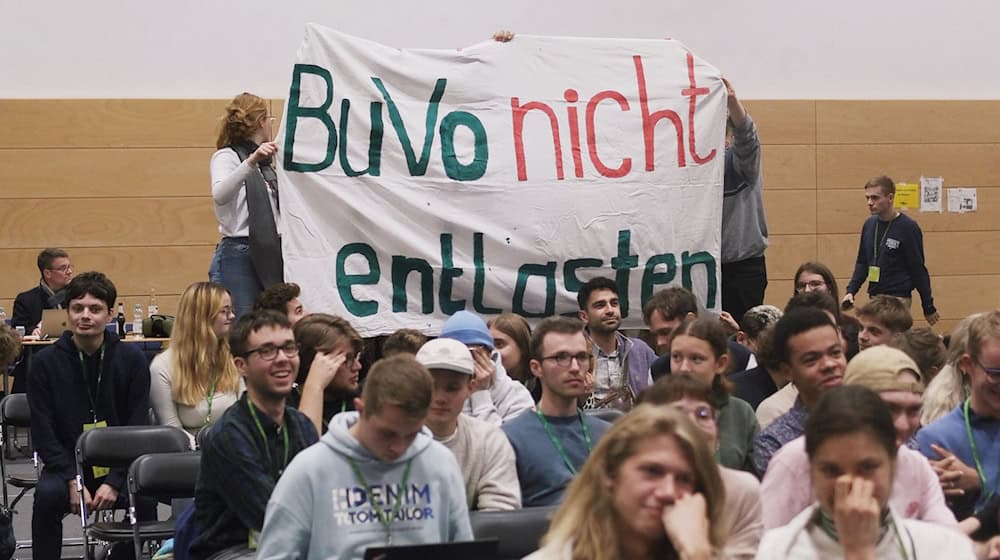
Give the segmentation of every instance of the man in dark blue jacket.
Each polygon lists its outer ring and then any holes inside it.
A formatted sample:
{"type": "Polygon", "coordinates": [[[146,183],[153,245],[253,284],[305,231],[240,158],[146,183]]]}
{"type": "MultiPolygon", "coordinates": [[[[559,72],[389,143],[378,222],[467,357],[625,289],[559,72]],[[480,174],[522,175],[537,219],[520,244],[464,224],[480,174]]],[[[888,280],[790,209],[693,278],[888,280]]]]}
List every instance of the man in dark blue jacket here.
{"type": "Polygon", "coordinates": [[[920,294],[923,313],[928,323],[932,326],[941,318],[933,303],[929,274],[925,266],[922,233],[918,224],[912,219],[894,209],[895,183],[888,176],[879,176],[870,180],[865,186],[866,200],[871,216],[863,225],[855,268],[843,299],[844,305],[853,305],[855,295],[860,289],[865,280],[869,281],[868,296],[888,295],[900,298],[909,306],[914,288],[920,294]]]}
{"type": "MultiPolygon", "coordinates": [[[[114,284],[101,272],[87,272],[73,279],[65,289],[69,328],[53,345],[35,355],[29,376],[28,397],[31,413],[31,430],[35,448],[45,464],[35,491],[32,521],[32,553],[35,558],[56,559],[61,555],[62,521],[65,513],[80,513],[80,499],[76,484],[75,443],[82,432],[93,427],[148,424],[150,378],[147,360],[138,348],[121,342],[116,335],[106,329],[117,294],[114,284]]],[[[89,512],[127,504],[126,469],[101,470],[94,468],[84,471],[83,499],[89,512]]]]}
{"type": "MultiPolygon", "coordinates": [[[[14,302],[11,323],[14,327],[23,327],[27,334],[40,335],[39,324],[45,309],[56,309],[65,307],[65,289],[71,280],[73,269],[68,252],[59,248],[45,248],[38,254],[37,261],[40,277],[38,285],[17,295],[14,302]]],[[[27,368],[29,348],[25,346],[24,353],[13,373],[14,380],[13,393],[23,393],[26,389],[27,368]]]]}

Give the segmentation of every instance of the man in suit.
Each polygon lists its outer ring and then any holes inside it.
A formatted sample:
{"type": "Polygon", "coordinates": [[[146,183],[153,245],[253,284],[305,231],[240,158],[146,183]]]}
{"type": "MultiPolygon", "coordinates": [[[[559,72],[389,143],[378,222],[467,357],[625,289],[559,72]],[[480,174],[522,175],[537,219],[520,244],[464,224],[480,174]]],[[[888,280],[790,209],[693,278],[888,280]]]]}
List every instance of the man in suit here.
{"type": "MultiPolygon", "coordinates": [[[[13,306],[12,327],[24,327],[25,332],[36,336],[40,334],[40,323],[44,309],[55,309],[65,307],[65,290],[72,278],[73,268],[68,253],[62,248],[45,248],[38,254],[37,263],[40,274],[40,280],[38,285],[17,295],[13,306]]],[[[19,362],[12,373],[14,380],[12,390],[17,393],[26,391],[27,364],[26,353],[32,351],[26,347],[19,362]]]]}

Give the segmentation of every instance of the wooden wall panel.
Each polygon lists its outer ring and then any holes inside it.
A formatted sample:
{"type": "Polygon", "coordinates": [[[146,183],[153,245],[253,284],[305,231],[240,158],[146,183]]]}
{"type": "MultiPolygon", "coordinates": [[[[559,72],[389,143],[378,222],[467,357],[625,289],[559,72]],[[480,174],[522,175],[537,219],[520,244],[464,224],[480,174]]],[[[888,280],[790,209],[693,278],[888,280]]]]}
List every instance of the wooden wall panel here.
{"type": "Polygon", "coordinates": [[[754,100],[745,102],[745,106],[757,125],[762,144],[814,144],[816,140],[816,102],[811,100],[754,100]]]}
{"type": "Polygon", "coordinates": [[[782,234],[815,234],[817,230],[816,207],[816,190],[788,190],[764,191],[764,202],[769,234],[775,235],[782,234]]]}
{"type": "MultiPolygon", "coordinates": [[[[977,192],[979,211],[963,214],[946,212],[938,213],[925,213],[910,210],[906,213],[918,223],[925,234],[932,231],[997,231],[1000,227],[997,214],[995,210],[1000,204],[1000,188],[979,188],[977,192]]],[[[817,194],[817,232],[825,234],[830,233],[859,233],[863,223],[870,215],[864,200],[864,191],[860,188],[856,190],[819,190],[817,194]]],[[[946,208],[946,195],[942,205],[946,208]]]]}
{"type": "Polygon", "coordinates": [[[791,189],[815,188],[816,170],[816,147],[812,145],[762,145],[762,163],[764,174],[764,189],[791,189]]]}
{"type": "MultiPolygon", "coordinates": [[[[924,239],[925,258],[932,276],[943,275],[987,275],[1000,273],[1000,235],[994,231],[982,232],[925,232],[924,239]]],[[[858,234],[821,235],[818,239],[818,249],[819,259],[830,267],[838,275],[849,275],[853,269],[857,253],[859,238],[858,234]]]]}
{"type": "Polygon", "coordinates": [[[207,196],[210,192],[209,161],[214,148],[138,149],[60,149],[13,149],[0,151],[0,198],[76,198],[85,193],[88,198],[207,196]]]}
{"type": "Polygon", "coordinates": [[[1000,144],[888,144],[880,145],[867,143],[846,145],[827,145],[821,144],[817,146],[817,184],[820,189],[838,188],[862,190],[865,183],[874,176],[887,174],[897,181],[918,182],[920,176],[943,176],[947,187],[969,186],[974,187],[1000,186],[1000,144]]]}
{"type": "Polygon", "coordinates": [[[792,279],[801,262],[817,259],[816,235],[770,235],[769,240],[770,244],[767,251],[768,279],[773,280],[781,279],[785,280],[792,279]]]}
{"type": "Polygon", "coordinates": [[[1000,120],[1000,104],[995,101],[964,101],[960,102],[931,100],[893,101],[841,101],[825,100],[816,102],[816,115],[817,143],[825,144],[904,143],[908,144],[941,143],[1000,143],[1000,127],[995,126],[1000,120]]]}
{"type": "Polygon", "coordinates": [[[0,214],[6,218],[0,223],[0,238],[6,248],[41,248],[47,246],[129,246],[210,244],[218,241],[218,235],[210,196],[175,198],[121,198],[115,199],[73,198],[49,200],[37,199],[0,200],[0,214]]]}

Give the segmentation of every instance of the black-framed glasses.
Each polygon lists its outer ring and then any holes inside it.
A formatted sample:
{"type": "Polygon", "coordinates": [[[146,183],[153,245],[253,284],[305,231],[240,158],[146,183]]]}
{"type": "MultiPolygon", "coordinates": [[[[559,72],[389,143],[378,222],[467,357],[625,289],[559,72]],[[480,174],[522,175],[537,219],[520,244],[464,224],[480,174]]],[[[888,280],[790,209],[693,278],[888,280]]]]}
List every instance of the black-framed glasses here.
{"type": "Polygon", "coordinates": [[[574,359],[582,366],[589,365],[592,358],[592,354],[585,352],[581,352],[574,354],[566,352],[562,352],[552,355],[543,357],[542,360],[552,360],[556,362],[556,364],[562,367],[569,367],[574,359]]]}
{"type": "Polygon", "coordinates": [[[806,291],[807,289],[811,291],[820,289],[826,287],[826,282],[822,280],[815,280],[807,282],[801,282],[796,285],[796,291],[801,292],[806,291]]]}
{"type": "Polygon", "coordinates": [[[988,368],[981,363],[978,358],[974,358],[975,364],[983,370],[992,381],[1000,381],[1000,368],[988,368]]]}
{"type": "Polygon", "coordinates": [[[299,346],[293,340],[283,345],[279,346],[268,344],[252,349],[246,351],[244,356],[248,358],[256,352],[263,361],[273,361],[277,356],[279,350],[283,352],[286,357],[293,357],[299,354],[299,346]]]}

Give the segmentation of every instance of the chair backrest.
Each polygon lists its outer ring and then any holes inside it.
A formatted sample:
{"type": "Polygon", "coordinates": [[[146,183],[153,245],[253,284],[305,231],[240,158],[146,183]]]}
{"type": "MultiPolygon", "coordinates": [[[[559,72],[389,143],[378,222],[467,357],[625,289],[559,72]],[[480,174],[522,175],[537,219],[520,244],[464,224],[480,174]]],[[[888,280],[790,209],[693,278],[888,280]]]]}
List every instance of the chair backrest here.
{"type": "Polygon", "coordinates": [[[475,539],[497,538],[499,542],[498,556],[502,559],[520,559],[538,549],[541,538],[547,532],[550,520],[558,506],[548,506],[544,507],[534,507],[508,511],[470,511],[470,521],[475,539]]]}
{"type": "Polygon", "coordinates": [[[585,410],[585,413],[589,415],[611,423],[613,423],[617,420],[625,415],[624,411],[612,408],[599,408],[597,409],[591,409],[585,410]]]}
{"type": "Polygon", "coordinates": [[[170,453],[188,451],[190,447],[189,438],[183,430],[170,426],[113,426],[94,429],[82,433],[76,443],[76,458],[78,463],[87,466],[98,465],[113,468],[127,467],[139,456],[152,453],[170,453]]]}
{"type": "Polygon", "coordinates": [[[193,497],[199,471],[201,454],[197,452],[182,452],[178,453],[162,453],[146,454],[139,457],[131,464],[128,476],[129,491],[135,495],[146,495],[164,499],[193,497]]]}
{"type": "Polygon", "coordinates": [[[0,401],[0,419],[6,425],[20,427],[30,427],[30,410],[28,402],[27,395],[22,393],[8,395],[0,401]]]}

